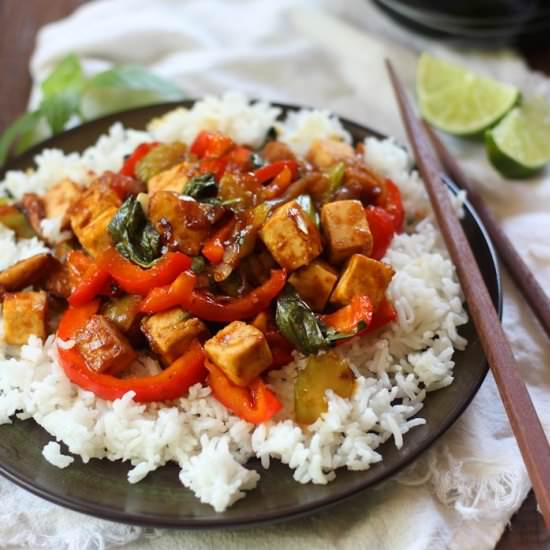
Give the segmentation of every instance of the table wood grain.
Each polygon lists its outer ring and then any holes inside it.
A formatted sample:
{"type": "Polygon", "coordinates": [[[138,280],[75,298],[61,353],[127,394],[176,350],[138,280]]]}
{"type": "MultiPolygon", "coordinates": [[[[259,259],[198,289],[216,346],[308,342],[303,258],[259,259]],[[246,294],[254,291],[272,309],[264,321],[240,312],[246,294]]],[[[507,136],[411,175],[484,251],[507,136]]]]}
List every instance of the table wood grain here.
{"type": "MultiPolygon", "coordinates": [[[[34,46],[34,41],[37,30],[46,23],[65,17],[80,5],[85,4],[85,0],[0,0],[0,69],[2,76],[0,80],[0,132],[18,116],[25,111],[31,83],[28,67],[29,58],[34,46]]],[[[546,530],[541,516],[537,511],[535,498],[532,491],[514,518],[497,546],[497,550],[545,550],[550,548],[550,538],[546,530]]],[[[535,69],[550,75],[550,39],[547,45],[536,45],[522,48],[522,52],[530,65],[535,69]]]]}

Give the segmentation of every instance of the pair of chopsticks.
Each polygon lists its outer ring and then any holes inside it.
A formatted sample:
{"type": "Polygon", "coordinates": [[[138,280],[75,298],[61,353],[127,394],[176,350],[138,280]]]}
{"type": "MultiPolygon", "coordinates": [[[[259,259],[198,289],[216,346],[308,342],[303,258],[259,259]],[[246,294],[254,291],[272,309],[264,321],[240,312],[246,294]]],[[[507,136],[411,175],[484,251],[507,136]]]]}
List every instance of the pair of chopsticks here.
{"type": "MultiPolygon", "coordinates": [[[[407,97],[404,89],[390,62],[386,61],[388,70],[404,124],[413,148],[419,171],[425,183],[439,226],[456,269],[468,304],[470,315],[475,325],[530,478],[540,508],[547,528],[550,532],[550,447],[525,385],[521,378],[509,343],[503,330],[478,266],[458,218],[451,203],[446,186],[442,180],[439,166],[430,143],[430,138],[425,126],[418,120],[407,97]]],[[[445,150],[435,133],[431,132],[436,147],[443,163],[451,176],[467,190],[468,196],[485,223],[510,271],[529,302],[547,333],[550,334],[550,309],[548,299],[507,238],[498,227],[496,220],[476,193],[471,188],[457,164],[445,150]]]]}

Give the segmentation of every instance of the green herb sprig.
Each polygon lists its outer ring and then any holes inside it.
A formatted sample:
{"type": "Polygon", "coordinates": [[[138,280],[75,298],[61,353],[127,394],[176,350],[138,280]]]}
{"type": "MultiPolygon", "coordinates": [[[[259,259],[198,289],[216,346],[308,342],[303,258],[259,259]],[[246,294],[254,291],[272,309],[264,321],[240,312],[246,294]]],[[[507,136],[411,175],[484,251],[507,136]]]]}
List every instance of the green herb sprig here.
{"type": "Polygon", "coordinates": [[[23,115],[12,123],[0,136],[0,168],[4,165],[10,153],[19,154],[41,140],[61,132],[66,128],[69,121],[84,121],[115,112],[136,107],[164,101],[175,101],[183,98],[183,92],[172,83],[149,72],[139,65],[119,65],[88,78],[84,74],[80,61],[76,55],[70,54],[61,61],[41,84],[42,100],[36,109],[23,115]]]}

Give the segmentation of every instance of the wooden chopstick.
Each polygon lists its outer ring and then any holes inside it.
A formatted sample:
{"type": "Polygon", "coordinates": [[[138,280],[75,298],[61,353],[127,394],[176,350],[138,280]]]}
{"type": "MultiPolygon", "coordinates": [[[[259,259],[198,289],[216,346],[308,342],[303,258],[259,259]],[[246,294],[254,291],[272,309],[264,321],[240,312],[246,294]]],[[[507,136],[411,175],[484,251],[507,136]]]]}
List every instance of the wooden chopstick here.
{"type": "Polygon", "coordinates": [[[424,127],[428,134],[439,158],[447,174],[463,189],[467,192],[468,199],[475,208],[479,216],[482,220],[500,256],[504,262],[517,287],[523,294],[546,333],[550,338],[550,300],[547,295],[523,260],[510,240],[500,227],[497,220],[492,212],[487,206],[481,196],[475,189],[456,161],[451,155],[435,131],[428,124],[423,123],[424,127]]]}
{"type": "Polygon", "coordinates": [[[414,112],[401,83],[390,62],[385,60],[399,106],[402,119],[413,148],[419,171],[425,183],[437,221],[458,274],[468,305],[470,315],[475,325],[521,453],[548,530],[550,531],[550,447],[525,385],[521,378],[509,343],[505,335],[476,261],[450,199],[446,186],[442,181],[440,171],[426,132],[414,112]]]}

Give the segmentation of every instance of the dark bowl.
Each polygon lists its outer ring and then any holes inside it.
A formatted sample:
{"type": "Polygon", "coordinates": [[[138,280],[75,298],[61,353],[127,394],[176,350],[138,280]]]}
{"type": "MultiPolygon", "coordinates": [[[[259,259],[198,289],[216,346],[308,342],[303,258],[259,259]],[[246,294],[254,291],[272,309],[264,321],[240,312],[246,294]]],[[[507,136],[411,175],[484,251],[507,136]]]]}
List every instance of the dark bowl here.
{"type": "Polygon", "coordinates": [[[412,30],[435,37],[475,45],[485,45],[489,47],[510,42],[548,42],[546,31],[550,28],[550,7],[546,0],[470,0],[458,2],[443,2],[436,0],[373,0],[382,10],[396,21],[412,30]]]}
{"type": "MultiPolygon", "coordinates": [[[[414,428],[406,437],[404,447],[398,451],[390,441],[380,448],[385,460],[364,472],[338,471],[336,479],[328,485],[302,485],[293,481],[290,470],[275,460],[269,470],[260,472],[262,477],[257,488],[224,513],[216,513],[210,506],[200,503],[192,493],[179,484],[177,465],[169,465],[151,474],[139,484],[131,485],[125,480],[129,465],[94,459],[85,465],[78,459],[68,468],[61,470],[49,464],[41,455],[42,447],[52,438],[34,422],[15,420],[13,424],[0,426],[0,473],[24,488],[48,500],[81,512],[112,520],[140,525],[182,528],[211,528],[232,527],[284,520],[308,514],[339,502],[392,476],[426,451],[459,417],[475,395],[487,373],[487,364],[474,326],[470,322],[459,331],[470,341],[465,351],[456,353],[455,382],[450,386],[429,395],[421,413],[428,424],[414,428]]],[[[162,114],[180,104],[165,104],[132,110],[90,122],[46,141],[10,163],[8,169],[24,169],[32,166],[32,157],[45,147],[57,147],[67,152],[80,151],[91,144],[117,120],[129,127],[143,128],[151,118],[162,114]]],[[[487,233],[471,206],[467,202],[462,223],[496,307],[501,311],[501,286],[496,256],[487,233]]],[[[381,134],[342,118],[343,124],[357,140],[381,134]]],[[[250,461],[249,466],[262,470],[258,461],[250,461]]],[[[292,106],[280,106],[286,111],[297,108],[292,106]]],[[[450,181],[450,189],[457,190],[450,181]]],[[[182,102],[185,107],[192,102],[182,102]]]]}

